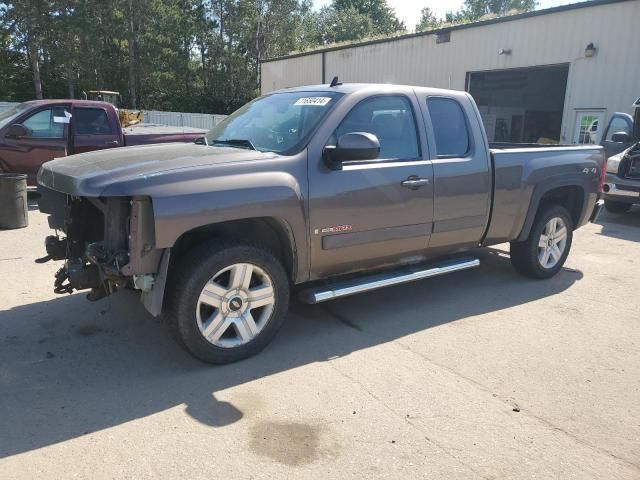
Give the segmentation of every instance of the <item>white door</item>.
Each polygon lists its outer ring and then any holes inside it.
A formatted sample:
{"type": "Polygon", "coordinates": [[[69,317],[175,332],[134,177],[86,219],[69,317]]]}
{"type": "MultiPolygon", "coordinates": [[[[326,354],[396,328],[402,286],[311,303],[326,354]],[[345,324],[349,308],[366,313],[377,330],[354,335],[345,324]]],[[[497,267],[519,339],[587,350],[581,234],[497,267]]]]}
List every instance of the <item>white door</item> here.
{"type": "Polygon", "coordinates": [[[578,144],[599,144],[604,127],[605,110],[578,110],[576,113],[576,121],[574,129],[573,143],[578,144]]]}

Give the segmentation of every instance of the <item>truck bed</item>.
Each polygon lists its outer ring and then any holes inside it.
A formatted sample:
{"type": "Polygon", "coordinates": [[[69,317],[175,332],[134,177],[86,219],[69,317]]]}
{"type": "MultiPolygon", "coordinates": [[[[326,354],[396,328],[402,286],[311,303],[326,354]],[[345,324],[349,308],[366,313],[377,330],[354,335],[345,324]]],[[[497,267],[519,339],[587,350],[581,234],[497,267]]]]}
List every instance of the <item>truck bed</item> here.
{"type": "Polygon", "coordinates": [[[490,148],[491,158],[494,170],[494,180],[492,220],[484,243],[489,244],[514,239],[522,227],[522,221],[525,217],[534,192],[534,187],[543,181],[552,182],[557,178],[572,176],[582,177],[586,181],[594,178],[582,172],[581,164],[589,165],[592,160],[600,165],[603,148],[598,145],[557,145],[492,144],[492,146],[501,145],[499,148],[490,148]]]}
{"type": "Polygon", "coordinates": [[[126,146],[131,146],[156,143],[183,142],[204,136],[207,132],[206,130],[197,128],[168,126],[156,124],[150,124],[142,123],[142,124],[126,127],[122,129],[126,146]]]}

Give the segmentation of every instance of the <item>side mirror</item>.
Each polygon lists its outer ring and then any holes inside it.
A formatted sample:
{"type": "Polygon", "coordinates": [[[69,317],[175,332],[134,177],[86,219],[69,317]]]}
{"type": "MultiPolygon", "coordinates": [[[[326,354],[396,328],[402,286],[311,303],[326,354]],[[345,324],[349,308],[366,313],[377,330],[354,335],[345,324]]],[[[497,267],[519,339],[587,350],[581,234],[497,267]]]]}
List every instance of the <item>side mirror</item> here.
{"type": "Polygon", "coordinates": [[[354,132],[342,135],[338,140],[336,146],[327,146],[324,150],[324,160],[328,167],[333,170],[341,170],[344,162],[374,160],[378,158],[380,150],[380,144],[378,138],[373,134],[366,132],[354,132]]]}
{"type": "Polygon", "coordinates": [[[613,134],[611,138],[612,142],[619,143],[627,143],[631,141],[631,137],[627,132],[621,131],[613,134]]]}
{"type": "Polygon", "coordinates": [[[6,138],[18,139],[32,136],[31,135],[31,130],[21,124],[14,124],[10,126],[5,134],[6,138]]]}

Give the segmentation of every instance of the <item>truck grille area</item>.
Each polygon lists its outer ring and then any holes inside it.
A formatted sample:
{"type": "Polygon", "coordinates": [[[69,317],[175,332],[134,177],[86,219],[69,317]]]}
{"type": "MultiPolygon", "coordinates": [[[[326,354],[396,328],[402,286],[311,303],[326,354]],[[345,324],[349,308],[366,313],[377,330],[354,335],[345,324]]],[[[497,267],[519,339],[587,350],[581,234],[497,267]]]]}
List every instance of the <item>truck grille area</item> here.
{"type": "Polygon", "coordinates": [[[57,293],[71,293],[75,290],[92,289],[91,296],[97,299],[108,294],[123,282],[119,269],[128,262],[127,240],[129,227],[130,199],[125,197],[99,198],[77,197],[41,188],[40,211],[49,214],[49,225],[58,232],[46,238],[45,243],[47,255],[38,262],[50,260],[65,260],[65,264],[56,274],[53,290],[57,293]]]}

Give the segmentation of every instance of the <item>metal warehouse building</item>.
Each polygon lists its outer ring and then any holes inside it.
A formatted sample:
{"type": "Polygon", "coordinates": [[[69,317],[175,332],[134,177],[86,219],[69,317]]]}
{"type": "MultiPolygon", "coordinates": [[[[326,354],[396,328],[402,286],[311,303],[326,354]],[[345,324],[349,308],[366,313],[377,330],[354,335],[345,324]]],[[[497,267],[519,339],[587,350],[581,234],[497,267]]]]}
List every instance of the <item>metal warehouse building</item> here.
{"type": "Polygon", "coordinates": [[[630,113],[632,104],[640,93],[640,0],[597,0],[430,31],[330,48],[268,60],[262,64],[261,88],[263,93],[283,88],[310,84],[329,83],[335,74],[344,82],[395,83],[465,90],[472,94],[479,106],[490,141],[527,142],[598,143],[608,120],[615,111],[630,113]]]}

